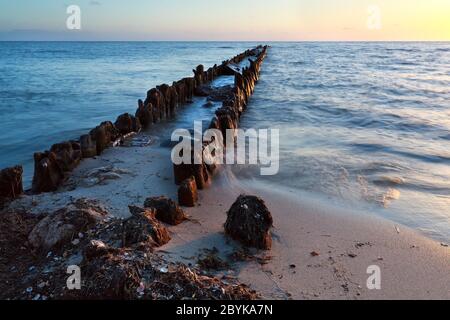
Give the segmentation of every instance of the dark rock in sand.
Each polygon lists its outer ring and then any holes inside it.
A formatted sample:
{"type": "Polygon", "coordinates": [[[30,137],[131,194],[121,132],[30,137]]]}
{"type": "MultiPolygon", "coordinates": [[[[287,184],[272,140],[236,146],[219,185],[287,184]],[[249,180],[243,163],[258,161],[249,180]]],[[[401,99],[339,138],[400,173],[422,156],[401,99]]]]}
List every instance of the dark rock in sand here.
{"type": "Polygon", "coordinates": [[[191,176],[191,177],[183,181],[180,186],[178,192],[178,200],[180,205],[183,206],[190,207],[194,207],[198,199],[197,184],[194,176],[191,176]]]}
{"type": "Polygon", "coordinates": [[[105,217],[106,213],[98,207],[85,202],[81,203],[79,202],[50,214],[40,221],[32,230],[28,237],[28,241],[33,248],[39,250],[48,251],[52,249],[59,249],[77,237],[80,232],[85,232],[96,225],[98,223],[105,217]]]}
{"type": "Polygon", "coordinates": [[[139,132],[141,129],[141,124],[139,118],[137,118],[127,113],[126,113],[119,116],[114,124],[121,134],[126,135],[133,132],[139,132]]]}
{"type": "Polygon", "coordinates": [[[156,209],[152,208],[145,209],[133,206],[128,207],[132,215],[129,219],[125,220],[123,226],[123,246],[127,247],[143,243],[152,246],[158,247],[167,244],[171,239],[167,228],[156,220],[156,209]]]}
{"type": "Polygon", "coordinates": [[[145,208],[152,208],[156,210],[156,214],[155,217],[159,220],[165,223],[172,225],[177,225],[181,223],[187,219],[187,218],[184,212],[174,201],[163,196],[159,197],[154,197],[146,199],[144,205],[145,208]]]}
{"type": "Polygon", "coordinates": [[[32,185],[32,191],[35,193],[48,192],[55,191],[60,185],[64,179],[64,173],[58,162],[56,154],[52,152],[47,152],[43,153],[34,153],[34,159],[35,163],[33,180],[32,185]]]}
{"type": "Polygon", "coordinates": [[[0,208],[4,200],[10,200],[18,198],[23,192],[23,187],[22,180],[23,170],[22,166],[16,166],[11,168],[7,168],[0,171],[0,208]]]}
{"type": "Polygon", "coordinates": [[[272,240],[270,230],[273,225],[273,221],[272,216],[265,204],[263,200],[255,196],[240,195],[227,214],[227,220],[225,224],[225,231],[227,235],[247,246],[266,250],[270,250],[272,245],[272,240]]]}
{"type": "Polygon", "coordinates": [[[96,156],[97,154],[97,149],[96,142],[93,140],[91,135],[87,134],[88,135],[82,135],[80,138],[80,143],[82,155],[83,158],[91,158],[96,156]]]}

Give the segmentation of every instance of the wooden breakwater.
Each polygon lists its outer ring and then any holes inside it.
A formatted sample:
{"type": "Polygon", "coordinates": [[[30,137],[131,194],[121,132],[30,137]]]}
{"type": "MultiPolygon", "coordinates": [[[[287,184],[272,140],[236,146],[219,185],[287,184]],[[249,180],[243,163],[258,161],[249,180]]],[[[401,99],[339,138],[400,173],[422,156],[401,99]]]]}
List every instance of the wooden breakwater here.
{"type": "MultiPolygon", "coordinates": [[[[250,66],[242,70],[242,72],[234,72],[235,79],[232,94],[228,98],[223,101],[222,107],[215,111],[215,115],[212,119],[209,128],[221,131],[223,141],[218,144],[224,147],[227,140],[226,135],[239,127],[239,121],[242,114],[246,109],[249,100],[254,91],[255,85],[259,79],[262,62],[266,56],[268,46],[264,47],[258,47],[259,50],[254,61],[249,59],[250,66]]],[[[217,165],[204,160],[209,157],[210,150],[209,145],[217,141],[208,142],[203,142],[203,146],[201,154],[196,154],[195,150],[192,151],[189,163],[174,164],[174,169],[175,183],[180,185],[178,196],[180,205],[189,206],[194,206],[197,199],[197,189],[202,189],[211,182],[212,177],[217,169],[217,165]]]]}
{"type": "MultiPolygon", "coordinates": [[[[138,107],[134,115],[127,113],[120,115],[114,123],[110,121],[103,122],[86,134],[77,139],[54,144],[48,151],[34,153],[34,172],[31,192],[35,194],[56,191],[70,174],[84,158],[91,158],[102,154],[104,150],[112,146],[119,145],[128,136],[150,126],[154,123],[173,117],[178,108],[192,101],[194,96],[204,96],[201,87],[209,83],[219,76],[234,75],[235,79],[233,98],[223,102],[223,106],[217,110],[216,114],[211,123],[211,128],[217,128],[223,130],[230,128],[237,128],[238,120],[248,101],[258,77],[261,63],[265,56],[267,47],[257,46],[259,47],[244,52],[206,70],[201,64],[193,71],[195,76],[184,78],[169,85],[164,84],[148,90],[146,100],[138,100],[138,107]],[[231,66],[241,63],[244,59],[257,56],[255,60],[250,60],[250,67],[244,69],[241,74],[231,66]]],[[[24,193],[22,179],[23,169],[20,165],[0,170],[0,207],[4,203],[19,197],[24,193]]],[[[207,171],[203,172],[204,178],[200,178],[198,168],[187,170],[195,173],[198,178],[196,184],[202,188],[203,182],[209,180],[209,175],[207,171]]],[[[180,170],[175,170],[177,183],[180,179],[180,170]]],[[[205,170],[213,171],[213,168],[204,166],[205,170]]]]}

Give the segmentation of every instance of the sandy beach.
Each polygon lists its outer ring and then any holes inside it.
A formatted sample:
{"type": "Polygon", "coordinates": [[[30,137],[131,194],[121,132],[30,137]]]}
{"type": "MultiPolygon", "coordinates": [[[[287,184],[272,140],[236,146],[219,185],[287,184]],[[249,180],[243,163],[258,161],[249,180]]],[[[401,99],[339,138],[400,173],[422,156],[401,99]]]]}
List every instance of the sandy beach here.
{"type": "MultiPolygon", "coordinates": [[[[227,167],[222,167],[214,178],[214,183],[205,190],[201,191],[198,206],[186,210],[190,220],[178,226],[168,228],[172,236],[172,241],[157,251],[167,259],[195,265],[199,257],[207,250],[216,250],[221,258],[228,263],[230,267],[213,273],[224,279],[233,278],[248,285],[266,299],[450,299],[449,267],[450,249],[405,227],[380,218],[370,217],[329,205],[323,200],[289,190],[279,190],[253,182],[238,180],[227,167]],[[229,256],[241,250],[241,246],[224,235],[223,225],[226,219],[226,212],[240,194],[256,195],[264,199],[274,218],[274,244],[271,251],[264,252],[250,251],[246,261],[237,261],[229,256]],[[381,290],[367,290],[366,283],[368,277],[367,268],[372,265],[380,266],[382,279],[381,290]]],[[[49,212],[59,209],[75,199],[84,198],[99,200],[114,216],[125,217],[129,216],[128,205],[142,205],[146,197],[164,195],[176,199],[177,189],[173,181],[173,169],[170,160],[170,148],[162,147],[163,141],[149,131],[134,136],[128,146],[107,149],[101,157],[84,160],[58,192],[23,197],[12,204],[13,208],[26,208],[36,213],[49,212]]]]}

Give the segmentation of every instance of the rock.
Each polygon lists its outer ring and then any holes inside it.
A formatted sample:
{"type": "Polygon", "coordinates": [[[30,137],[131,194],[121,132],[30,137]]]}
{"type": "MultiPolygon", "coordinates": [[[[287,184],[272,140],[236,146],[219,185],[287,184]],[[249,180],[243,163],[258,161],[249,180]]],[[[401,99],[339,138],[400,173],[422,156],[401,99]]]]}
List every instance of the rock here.
{"type": "Polygon", "coordinates": [[[192,207],[194,207],[198,199],[197,184],[194,176],[191,176],[191,177],[183,181],[180,186],[178,192],[178,201],[181,206],[192,207]]]}
{"type": "Polygon", "coordinates": [[[119,116],[114,124],[121,134],[126,135],[133,132],[138,132],[141,130],[141,126],[139,118],[137,118],[127,113],[126,113],[119,116]]]}
{"type": "Polygon", "coordinates": [[[77,202],[70,205],[47,216],[36,225],[28,236],[28,240],[33,248],[47,252],[50,250],[58,249],[71,242],[73,238],[81,232],[85,232],[104,219],[105,213],[102,209],[95,205],[91,205],[85,202],[77,202]]]}
{"type": "Polygon", "coordinates": [[[96,156],[97,154],[97,149],[96,142],[93,140],[91,135],[87,134],[88,135],[82,135],[80,138],[80,143],[82,155],[83,158],[91,158],[96,156]]]}
{"type": "Polygon", "coordinates": [[[64,173],[58,162],[56,154],[52,152],[46,152],[44,153],[34,153],[34,159],[35,163],[33,180],[32,185],[32,191],[35,193],[47,192],[56,191],[64,179],[64,173]]]}
{"type": "Polygon", "coordinates": [[[165,227],[156,220],[156,209],[153,208],[149,209],[145,209],[133,206],[129,207],[132,216],[123,223],[123,246],[128,247],[142,243],[158,247],[167,244],[171,239],[167,228],[165,227]]]}
{"type": "Polygon", "coordinates": [[[312,251],[310,254],[311,256],[316,257],[320,255],[320,253],[316,251],[312,251]]]}
{"type": "Polygon", "coordinates": [[[23,194],[23,187],[22,180],[23,170],[22,166],[16,166],[11,168],[7,168],[0,171],[0,206],[2,203],[2,198],[6,200],[7,199],[15,199],[19,197],[19,196],[23,194]]]}
{"type": "Polygon", "coordinates": [[[227,214],[227,220],[225,224],[225,233],[235,240],[239,241],[247,246],[267,250],[271,249],[272,241],[270,230],[273,225],[273,221],[272,216],[265,204],[263,200],[255,196],[240,195],[227,214]]]}
{"type": "Polygon", "coordinates": [[[145,208],[152,208],[156,210],[156,214],[155,217],[159,220],[165,223],[172,225],[177,225],[181,223],[187,219],[187,218],[184,212],[174,201],[163,196],[159,197],[154,197],[146,199],[144,205],[145,208]]]}

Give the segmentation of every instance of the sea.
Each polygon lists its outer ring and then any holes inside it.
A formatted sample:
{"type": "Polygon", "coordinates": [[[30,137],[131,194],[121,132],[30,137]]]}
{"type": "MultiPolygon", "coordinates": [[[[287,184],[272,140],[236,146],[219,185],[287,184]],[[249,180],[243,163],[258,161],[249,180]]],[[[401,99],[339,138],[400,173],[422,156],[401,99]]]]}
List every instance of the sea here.
{"type": "MultiPolygon", "coordinates": [[[[275,186],[322,197],[341,205],[372,215],[379,215],[396,223],[407,225],[430,237],[446,243],[450,242],[450,42],[273,42],[267,56],[262,68],[261,77],[247,110],[241,120],[241,128],[278,129],[280,133],[280,170],[276,176],[260,176],[258,169],[250,166],[235,172],[237,178],[255,180],[275,186]]],[[[147,89],[192,75],[192,69],[200,64],[210,67],[258,44],[253,42],[0,42],[0,169],[21,163],[24,167],[24,186],[30,187],[33,171],[33,153],[48,149],[54,143],[79,137],[103,121],[112,120],[124,112],[135,113],[138,99],[145,99],[147,89]]]]}

